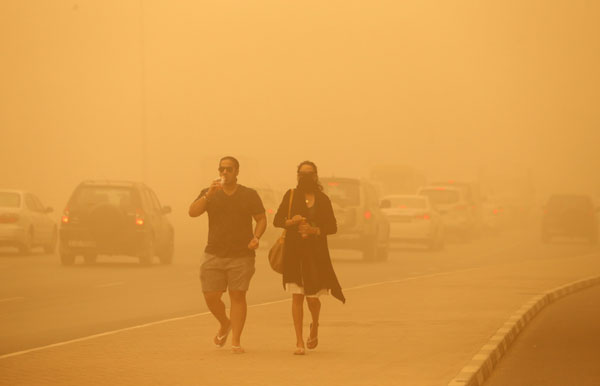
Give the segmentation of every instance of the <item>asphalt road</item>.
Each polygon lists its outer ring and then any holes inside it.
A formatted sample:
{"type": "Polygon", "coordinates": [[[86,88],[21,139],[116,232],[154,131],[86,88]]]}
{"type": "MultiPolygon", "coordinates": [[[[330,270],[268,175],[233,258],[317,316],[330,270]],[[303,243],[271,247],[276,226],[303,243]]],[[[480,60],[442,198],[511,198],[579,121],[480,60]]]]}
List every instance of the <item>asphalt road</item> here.
{"type": "MultiPolygon", "coordinates": [[[[0,251],[0,355],[98,333],[168,318],[206,311],[198,278],[198,269],[202,253],[202,244],[177,249],[173,265],[142,267],[133,259],[125,257],[100,257],[97,264],[88,266],[80,262],[72,267],[60,266],[58,256],[37,252],[24,257],[9,249],[0,251]]],[[[595,247],[576,241],[567,241],[546,246],[540,242],[537,231],[513,231],[487,236],[468,243],[449,243],[444,251],[433,252],[417,247],[395,245],[387,262],[367,263],[361,261],[360,254],[354,251],[334,250],[332,254],[336,271],[343,287],[355,287],[360,285],[404,278],[533,260],[567,258],[595,251],[595,247]]],[[[267,249],[262,247],[257,256],[257,270],[248,295],[249,305],[287,298],[280,284],[280,276],[271,271],[266,260],[267,249]]]]}
{"type": "Polygon", "coordinates": [[[562,298],[546,308],[527,326],[501,361],[485,384],[487,386],[528,386],[532,385],[555,386],[573,385],[582,386],[596,386],[600,384],[600,286],[596,286],[562,298]]]}

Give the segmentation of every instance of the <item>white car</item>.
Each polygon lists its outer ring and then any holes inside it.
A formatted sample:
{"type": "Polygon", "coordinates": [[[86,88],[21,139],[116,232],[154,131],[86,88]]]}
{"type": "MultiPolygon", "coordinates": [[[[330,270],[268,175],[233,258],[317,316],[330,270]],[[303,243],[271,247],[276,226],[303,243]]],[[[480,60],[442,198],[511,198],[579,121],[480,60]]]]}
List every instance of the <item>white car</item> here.
{"type": "Polygon", "coordinates": [[[428,197],[432,205],[440,214],[446,230],[448,234],[453,234],[457,235],[464,240],[468,240],[473,236],[475,225],[475,219],[473,213],[472,208],[468,203],[463,190],[458,188],[442,186],[427,186],[419,189],[417,194],[421,196],[428,197]]]}
{"type": "Polygon", "coordinates": [[[440,215],[435,210],[432,206],[428,197],[416,195],[389,195],[382,198],[380,207],[383,213],[387,216],[390,223],[390,239],[403,242],[424,244],[432,249],[439,249],[443,248],[445,236],[444,225],[440,215]]]}
{"type": "Polygon", "coordinates": [[[53,253],[56,247],[57,241],[57,224],[52,220],[48,214],[52,212],[52,208],[43,206],[39,199],[34,195],[27,192],[16,190],[0,190],[0,246],[13,246],[18,248],[22,254],[28,254],[32,247],[42,246],[46,253],[53,253]]]}

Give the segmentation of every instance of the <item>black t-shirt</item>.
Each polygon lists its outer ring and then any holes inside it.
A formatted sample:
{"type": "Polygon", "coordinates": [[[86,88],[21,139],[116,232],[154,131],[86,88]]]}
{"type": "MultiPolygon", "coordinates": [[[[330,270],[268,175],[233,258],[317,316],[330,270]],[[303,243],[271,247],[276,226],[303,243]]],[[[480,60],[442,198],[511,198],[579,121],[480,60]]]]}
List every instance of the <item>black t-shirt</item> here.
{"type": "MultiPolygon", "coordinates": [[[[208,242],[204,252],[221,257],[255,257],[255,250],[248,249],[248,245],[254,236],[252,224],[253,216],[265,212],[262,202],[256,191],[238,184],[237,190],[230,197],[221,189],[208,201],[207,208],[209,223],[208,242]]],[[[207,193],[208,187],[201,192],[198,199],[207,193]]]]}

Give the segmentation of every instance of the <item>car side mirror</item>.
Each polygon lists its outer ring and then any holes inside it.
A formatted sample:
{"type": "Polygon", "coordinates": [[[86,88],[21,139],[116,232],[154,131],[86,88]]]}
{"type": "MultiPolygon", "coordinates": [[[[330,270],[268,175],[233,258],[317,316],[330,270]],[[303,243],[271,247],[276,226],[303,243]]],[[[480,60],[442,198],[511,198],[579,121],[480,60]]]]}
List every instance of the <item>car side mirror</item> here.
{"type": "Polygon", "coordinates": [[[172,210],[170,206],[163,206],[161,210],[161,213],[164,214],[168,214],[172,212],[172,210]]]}
{"type": "Polygon", "coordinates": [[[384,200],[382,200],[380,204],[380,208],[383,209],[391,208],[391,201],[386,199],[384,200]]]}
{"type": "Polygon", "coordinates": [[[48,207],[46,208],[45,209],[45,213],[49,213],[53,212],[53,208],[52,207],[48,207]]]}

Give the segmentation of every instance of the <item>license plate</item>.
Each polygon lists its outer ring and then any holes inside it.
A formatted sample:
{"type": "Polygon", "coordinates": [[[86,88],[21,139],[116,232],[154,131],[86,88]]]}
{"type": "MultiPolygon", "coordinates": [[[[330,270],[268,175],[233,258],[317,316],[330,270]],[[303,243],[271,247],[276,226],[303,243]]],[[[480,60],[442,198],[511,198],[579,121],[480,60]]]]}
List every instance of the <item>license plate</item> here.
{"type": "Polygon", "coordinates": [[[97,244],[93,241],[75,240],[70,240],[67,244],[71,247],[95,247],[96,245],[97,244]]]}

